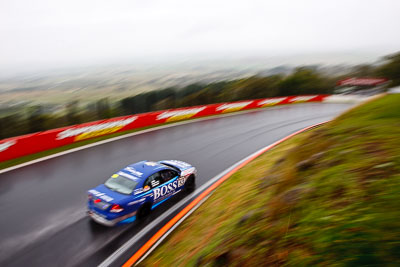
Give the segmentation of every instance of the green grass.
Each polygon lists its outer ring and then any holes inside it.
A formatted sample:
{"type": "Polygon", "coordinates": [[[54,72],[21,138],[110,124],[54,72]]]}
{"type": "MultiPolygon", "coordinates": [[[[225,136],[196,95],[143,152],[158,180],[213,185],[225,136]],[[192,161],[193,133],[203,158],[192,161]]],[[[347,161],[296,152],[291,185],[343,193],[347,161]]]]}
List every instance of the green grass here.
{"type": "Polygon", "coordinates": [[[355,266],[359,265],[372,266],[381,265],[400,266],[400,99],[400,95],[388,95],[351,110],[325,126],[297,136],[258,158],[239,171],[217,189],[213,195],[163,242],[141,265],[148,266],[263,266],[277,265],[298,266],[355,266]]]}

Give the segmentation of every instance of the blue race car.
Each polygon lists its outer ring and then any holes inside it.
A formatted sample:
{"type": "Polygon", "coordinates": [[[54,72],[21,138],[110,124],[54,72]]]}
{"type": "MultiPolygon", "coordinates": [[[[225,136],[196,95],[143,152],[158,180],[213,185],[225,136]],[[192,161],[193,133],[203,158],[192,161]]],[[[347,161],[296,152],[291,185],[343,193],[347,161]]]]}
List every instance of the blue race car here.
{"type": "Polygon", "coordinates": [[[88,191],[88,213],[93,220],[101,224],[108,226],[132,222],[136,219],[140,219],[144,217],[154,208],[170,198],[177,193],[183,190],[188,191],[194,190],[195,184],[196,168],[182,161],[174,160],[165,160],[157,162],[147,161],[142,161],[128,166],[114,174],[104,183],[88,191]]]}

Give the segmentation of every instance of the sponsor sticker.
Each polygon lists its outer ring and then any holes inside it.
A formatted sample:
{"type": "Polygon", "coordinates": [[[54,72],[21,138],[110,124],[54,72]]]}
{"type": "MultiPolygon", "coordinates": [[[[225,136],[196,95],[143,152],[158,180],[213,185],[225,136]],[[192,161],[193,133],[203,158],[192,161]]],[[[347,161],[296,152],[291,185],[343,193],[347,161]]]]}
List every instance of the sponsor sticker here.
{"type": "Polygon", "coordinates": [[[124,172],[120,171],[119,173],[118,171],[118,175],[123,176],[130,179],[135,180],[139,179],[139,178],[124,172]]]}
{"type": "Polygon", "coordinates": [[[182,187],[185,183],[185,178],[180,178],[174,181],[175,182],[170,183],[158,188],[155,188],[153,192],[154,192],[154,200],[156,200],[160,198],[166,197],[173,193],[177,188],[182,187]]]}
{"type": "Polygon", "coordinates": [[[134,190],[134,195],[139,194],[143,192],[143,189],[141,188],[137,189],[134,190]]]}
{"type": "Polygon", "coordinates": [[[138,171],[132,167],[127,167],[123,170],[126,171],[138,177],[140,177],[144,174],[142,172],[138,171]]]}
{"type": "Polygon", "coordinates": [[[155,187],[159,185],[159,181],[155,180],[153,180],[152,182],[151,180],[151,184],[154,188],[155,187]]]}
{"type": "Polygon", "coordinates": [[[83,140],[86,139],[103,135],[113,133],[117,131],[136,120],[138,116],[134,116],[128,118],[114,121],[101,123],[93,125],[82,127],[72,128],[65,130],[57,135],[57,140],[61,140],[65,138],[71,137],[75,137],[75,141],[83,140]]]}
{"type": "Polygon", "coordinates": [[[181,110],[175,110],[163,112],[163,113],[157,116],[157,120],[167,119],[166,120],[166,122],[177,121],[181,120],[188,119],[194,116],[206,108],[207,107],[200,107],[198,108],[193,108],[181,110]]]}
{"type": "Polygon", "coordinates": [[[108,196],[104,193],[102,193],[96,190],[92,189],[93,190],[89,190],[89,194],[90,193],[99,198],[107,202],[109,202],[113,200],[113,198],[109,196],[108,196]]]}
{"type": "Polygon", "coordinates": [[[237,111],[242,109],[252,103],[254,101],[248,101],[244,102],[236,103],[224,104],[216,108],[216,111],[221,111],[222,109],[222,113],[225,113],[237,111]]]}
{"type": "Polygon", "coordinates": [[[0,152],[2,152],[6,150],[10,147],[16,144],[16,141],[15,140],[11,140],[4,143],[1,143],[0,146],[0,152]]]}
{"type": "Polygon", "coordinates": [[[356,86],[361,85],[376,85],[381,84],[387,81],[387,79],[383,78],[347,78],[349,79],[342,80],[338,82],[338,84],[343,86],[348,85],[356,86]]]}

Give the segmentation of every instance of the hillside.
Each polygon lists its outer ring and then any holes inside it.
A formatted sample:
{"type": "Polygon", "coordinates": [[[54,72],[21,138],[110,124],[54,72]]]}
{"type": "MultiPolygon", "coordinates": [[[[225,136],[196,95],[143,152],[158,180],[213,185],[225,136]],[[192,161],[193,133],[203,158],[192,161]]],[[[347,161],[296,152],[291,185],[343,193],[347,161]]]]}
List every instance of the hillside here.
{"type": "Polygon", "coordinates": [[[235,174],[226,182],[197,210],[164,241],[141,265],[148,266],[267,266],[273,265],[308,266],[400,265],[400,211],[398,207],[400,202],[400,95],[388,95],[349,111],[330,123],[294,138],[258,158],[235,174]]]}

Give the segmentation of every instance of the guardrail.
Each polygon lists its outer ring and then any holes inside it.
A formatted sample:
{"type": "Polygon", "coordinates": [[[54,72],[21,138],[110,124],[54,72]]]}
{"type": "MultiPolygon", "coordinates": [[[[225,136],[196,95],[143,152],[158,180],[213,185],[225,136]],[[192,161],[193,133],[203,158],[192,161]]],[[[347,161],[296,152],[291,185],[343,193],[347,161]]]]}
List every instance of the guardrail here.
{"type": "Polygon", "coordinates": [[[241,101],[189,107],[183,108],[165,110],[154,112],[119,117],[70,126],[36,133],[4,139],[0,141],[0,162],[13,159],[32,154],[52,149],[66,145],[97,137],[130,130],[177,121],[244,110],[260,108],[271,106],[304,102],[321,102],[332,97],[325,95],[303,95],[297,96],[280,97],[241,101]]]}

